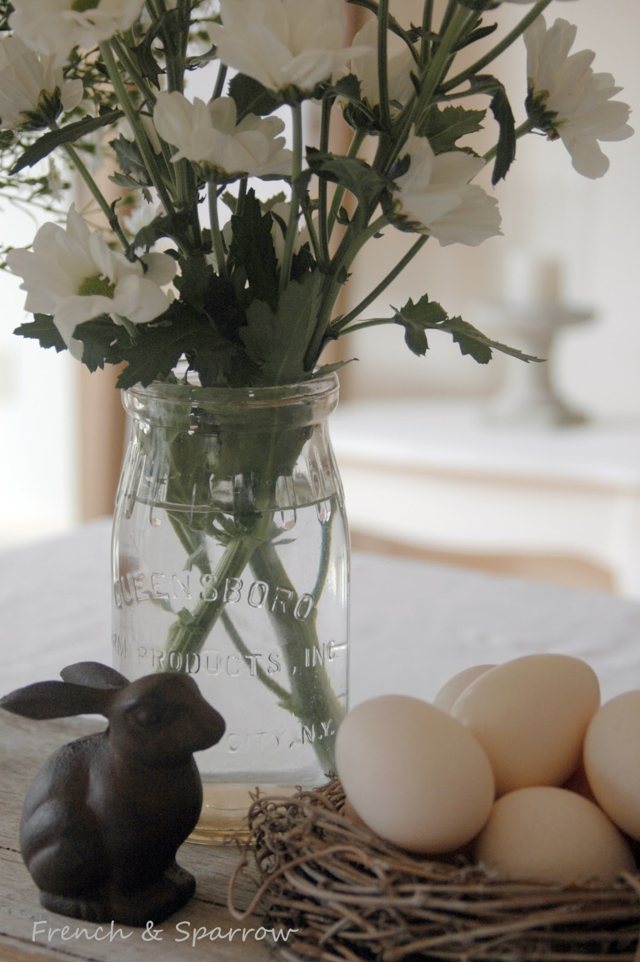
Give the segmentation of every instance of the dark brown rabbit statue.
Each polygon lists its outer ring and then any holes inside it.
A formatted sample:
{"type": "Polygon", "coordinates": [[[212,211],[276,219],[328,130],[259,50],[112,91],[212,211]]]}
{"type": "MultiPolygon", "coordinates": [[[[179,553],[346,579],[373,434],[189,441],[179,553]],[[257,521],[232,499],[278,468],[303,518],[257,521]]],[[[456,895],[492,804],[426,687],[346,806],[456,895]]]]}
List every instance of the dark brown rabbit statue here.
{"type": "Polygon", "coordinates": [[[176,864],[175,852],[195,826],[202,806],[202,784],[192,753],[216,744],[224,733],[225,721],[202,697],[195,682],[187,675],[160,672],[131,682],[115,670],[94,662],[81,662],[62,670],[62,681],[37,682],[0,698],[0,708],[37,720],[98,712],[109,720],[107,730],[72,741],[57,751],[37,774],[25,797],[19,838],[23,859],[40,892],[41,905],[55,912],[95,922],[113,921],[134,926],[159,923],[186,903],[195,891],[195,878],[176,864]]]}

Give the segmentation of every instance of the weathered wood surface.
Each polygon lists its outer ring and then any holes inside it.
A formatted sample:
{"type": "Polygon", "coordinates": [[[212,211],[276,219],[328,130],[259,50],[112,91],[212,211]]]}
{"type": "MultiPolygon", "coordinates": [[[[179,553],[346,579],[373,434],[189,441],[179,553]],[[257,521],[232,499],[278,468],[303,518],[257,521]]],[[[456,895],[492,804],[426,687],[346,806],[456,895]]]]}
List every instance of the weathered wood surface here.
{"type": "MultiPolygon", "coordinates": [[[[228,881],[240,858],[236,847],[210,847],[186,843],[178,853],[178,862],[192,872],[197,880],[196,897],[173,917],[159,926],[159,938],[153,942],[139,929],[116,925],[112,932],[107,924],[101,926],[57,915],[41,907],[36,889],[22,861],[19,850],[18,833],[22,801],[29,783],[48,755],[65,742],[101,727],[83,719],[42,723],[19,718],[0,710],[0,922],[0,962],[140,962],[181,962],[203,960],[221,962],[261,962],[272,957],[268,939],[255,938],[255,930],[261,927],[261,916],[254,914],[239,923],[226,910],[228,881]],[[66,939],[60,929],[69,925],[66,939]],[[193,943],[194,933],[202,936],[193,943]]],[[[238,898],[247,904],[255,886],[248,876],[237,886],[238,898]]]]}

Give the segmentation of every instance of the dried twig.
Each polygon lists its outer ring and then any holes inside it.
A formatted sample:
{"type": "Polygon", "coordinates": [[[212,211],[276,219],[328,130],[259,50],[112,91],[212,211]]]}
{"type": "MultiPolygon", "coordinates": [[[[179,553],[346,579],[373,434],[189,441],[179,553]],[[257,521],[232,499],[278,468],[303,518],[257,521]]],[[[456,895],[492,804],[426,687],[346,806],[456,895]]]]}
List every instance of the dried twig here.
{"type": "MultiPolygon", "coordinates": [[[[596,883],[574,886],[505,882],[462,858],[429,860],[407,853],[343,816],[344,794],[336,779],[322,789],[285,798],[257,797],[248,813],[252,836],[251,850],[263,878],[249,909],[263,903],[270,927],[298,929],[279,949],[282,959],[303,962],[487,962],[640,962],[640,875],[623,874],[612,886],[596,883]]],[[[249,850],[230,883],[229,908],[239,920],[244,914],[234,908],[234,887],[248,857],[249,850]]]]}

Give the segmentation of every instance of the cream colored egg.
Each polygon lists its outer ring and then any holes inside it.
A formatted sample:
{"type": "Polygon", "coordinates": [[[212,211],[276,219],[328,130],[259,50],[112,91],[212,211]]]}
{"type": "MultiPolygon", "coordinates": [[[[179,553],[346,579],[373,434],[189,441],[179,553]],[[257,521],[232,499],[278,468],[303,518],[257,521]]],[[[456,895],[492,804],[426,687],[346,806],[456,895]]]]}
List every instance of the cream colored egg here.
{"type": "Polygon", "coordinates": [[[493,775],[485,753],[471,733],[444,712],[416,698],[398,695],[385,695],[361,703],[348,714],[339,728],[336,744],[337,769],[350,804],[368,826],[382,837],[412,851],[432,854],[450,851],[467,843],[480,831],[490,812],[494,797],[493,775]]]}
{"type": "Polygon", "coordinates": [[[633,690],[617,696],[600,708],[592,720],[587,731],[584,748],[584,765],[589,784],[599,805],[620,828],[633,838],[640,841],[640,690],[633,690]]]}
{"type": "Polygon", "coordinates": [[[480,676],[496,665],[483,664],[469,667],[459,672],[447,681],[437,694],[433,700],[434,706],[439,708],[444,711],[450,711],[457,699],[468,686],[480,676]]]}
{"type": "Polygon", "coordinates": [[[619,831],[595,804],[573,792],[553,787],[537,786],[522,789],[506,794],[495,803],[490,818],[475,843],[474,853],[477,860],[506,879],[554,883],[580,883],[596,878],[609,883],[621,872],[634,870],[634,862],[630,849],[619,831]]]}
{"type": "Polygon", "coordinates": [[[493,768],[498,795],[530,785],[560,785],[570,777],[580,763],[583,738],[589,723],[599,705],[599,685],[595,673],[585,662],[573,657],[557,654],[539,654],[518,658],[485,672],[467,687],[454,703],[451,714],[472,731],[487,753],[493,768]]]}

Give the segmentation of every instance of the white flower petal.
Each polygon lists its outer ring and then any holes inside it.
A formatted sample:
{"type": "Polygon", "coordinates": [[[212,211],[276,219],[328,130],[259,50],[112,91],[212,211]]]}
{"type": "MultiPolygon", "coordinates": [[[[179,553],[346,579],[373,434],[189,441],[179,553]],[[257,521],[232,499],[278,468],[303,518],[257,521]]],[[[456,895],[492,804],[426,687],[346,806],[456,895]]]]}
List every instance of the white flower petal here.
{"type": "Polygon", "coordinates": [[[427,138],[411,134],[407,141],[409,167],[406,173],[396,179],[396,188],[393,192],[396,211],[418,231],[433,235],[443,246],[454,242],[475,246],[487,238],[500,233],[500,217],[496,200],[478,186],[470,185],[469,181],[484,165],[482,161],[458,150],[435,156],[427,138]]]}
{"type": "Polygon", "coordinates": [[[144,275],[144,277],[160,287],[170,284],[174,279],[176,272],[176,261],[170,256],[166,254],[158,252],[152,252],[144,255],[141,259],[147,269],[144,275]]]}
{"type": "Polygon", "coordinates": [[[284,148],[284,139],[275,135],[283,129],[283,122],[277,118],[263,118],[249,114],[236,126],[236,106],[232,98],[222,97],[207,105],[197,97],[193,103],[177,92],[159,94],[154,114],[155,127],[162,138],[180,149],[171,159],[185,157],[194,162],[208,165],[229,178],[243,174],[258,176],[289,173],[291,169],[291,152],[284,148]]]}
{"type": "Polygon", "coordinates": [[[14,0],[14,10],[9,19],[10,27],[32,50],[53,56],[57,63],[64,63],[72,49],[77,46],[86,49],[91,49],[101,42],[109,39],[115,34],[130,28],[140,14],[145,0],[98,0],[97,6],[81,11],[74,9],[72,0],[14,0]]]}
{"type": "Polygon", "coordinates": [[[210,25],[209,30],[212,41],[218,48],[218,54],[222,62],[257,80],[269,89],[279,91],[292,86],[305,93],[311,92],[318,83],[327,79],[348,61],[353,51],[346,43],[347,27],[347,7],[344,0],[315,0],[311,3],[302,3],[298,0],[220,0],[221,24],[210,25]]]}
{"type": "Polygon", "coordinates": [[[81,102],[83,94],[82,80],[65,81],[61,68],[54,65],[52,57],[40,55],[28,48],[18,36],[6,36],[0,42],[0,129],[17,129],[25,122],[25,114],[34,115],[40,114],[45,127],[51,119],[51,103],[57,90],[59,96],[59,109],[71,110],[81,102]],[[42,112],[44,104],[47,108],[47,113],[42,112]]]}
{"type": "Polygon", "coordinates": [[[525,32],[530,113],[535,122],[553,139],[560,137],[571,157],[574,168],[583,175],[592,178],[601,177],[608,169],[609,163],[597,141],[612,141],[626,139],[634,132],[626,122],[630,111],[627,104],[611,99],[620,91],[609,73],[593,73],[592,65],[595,54],[589,50],[569,54],[576,35],[576,28],[565,20],[559,19],[548,29],[544,18],[540,15],[525,32]]]}
{"type": "Polygon", "coordinates": [[[146,278],[133,275],[128,275],[119,282],[116,288],[110,310],[113,315],[124,317],[133,324],[147,323],[164,313],[170,305],[170,299],[154,282],[146,278]]]}
{"type": "Polygon", "coordinates": [[[37,232],[31,250],[14,250],[8,254],[7,263],[12,272],[24,279],[21,288],[27,292],[25,308],[29,311],[50,314],[69,348],[76,357],[81,357],[82,346],[73,336],[76,325],[106,313],[116,319],[124,317],[134,323],[144,323],[164,313],[171,301],[161,287],[172,279],[175,273],[175,262],[167,255],[158,252],[145,255],[146,275],[141,261],[130,262],[124,255],[110,249],[99,232],[92,232],[74,206],[68,212],[66,229],[51,223],[44,224],[37,232]],[[87,287],[97,293],[81,294],[86,282],[91,282],[87,287]]]}

